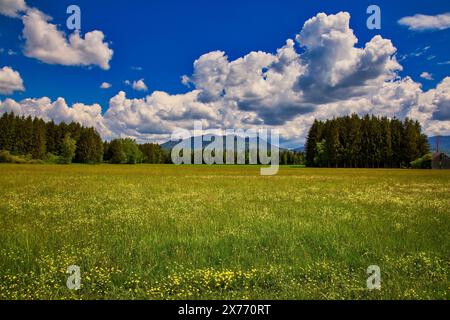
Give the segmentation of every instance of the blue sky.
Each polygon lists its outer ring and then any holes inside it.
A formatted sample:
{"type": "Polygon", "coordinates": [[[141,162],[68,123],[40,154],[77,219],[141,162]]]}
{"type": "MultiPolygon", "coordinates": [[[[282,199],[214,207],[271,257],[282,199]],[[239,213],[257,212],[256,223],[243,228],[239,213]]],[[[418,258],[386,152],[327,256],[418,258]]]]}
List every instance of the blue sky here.
{"type": "Polygon", "coordinates": [[[105,36],[105,41],[114,52],[109,69],[105,70],[96,65],[86,66],[67,66],[47,63],[23,54],[25,42],[22,32],[24,25],[20,19],[0,15],[0,67],[8,66],[19,72],[26,90],[0,95],[0,101],[9,98],[19,101],[26,98],[48,97],[53,101],[62,96],[69,106],[78,102],[88,105],[99,103],[104,113],[108,108],[109,100],[119,92],[123,90],[128,98],[142,98],[156,90],[173,94],[186,93],[193,89],[181,83],[180,76],[193,74],[193,62],[202,55],[215,50],[224,51],[230,61],[240,58],[253,51],[261,51],[273,54],[285,44],[287,38],[293,39],[301,30],[305,22],[319,13],[335,14],[343,10],[351,14],[350,26],[358,40],[356,47],[362,47],[377,34],[392,41],[397,50],[397,58],[404,69],[397,74],[402,77],[410,76],[414,81],[421,84],[424,92],[437,86],[445,77],[450,75],[450,64],[442,64],[449,60],[450,29],[421,31],[413,31],[398,23],[399,19],[419,13],[432,16],[450,12],[449,1],[391,1],[268,1],[263,0],[253,1],[110,1],[102,0],[92,1],[76,0],[78,1],[52,0],[37,1],[27,0],[27,5],[38,9],[53,18],[50,22],[57,25],[60,31],[70,34],[65,25],[67,17],[66,8],[72,3],[82,8],[81,35],[94,30],[101,30],[105,36]],[[382,30],[369,30],[366,26],[367,15],[366,10],[369,4],[377,4],[381,7],[382,21],[382,30]],[[124,84],[125,80],[136,81],[143,78],[148,88],[147,92],[133,90],[131,86],[124,84]],[[110,83],[112,87],[106,90],[99,87],[102,82],[110,83]],[[433,80],[421,79],[422,72],[428,72],[433,80]]]}

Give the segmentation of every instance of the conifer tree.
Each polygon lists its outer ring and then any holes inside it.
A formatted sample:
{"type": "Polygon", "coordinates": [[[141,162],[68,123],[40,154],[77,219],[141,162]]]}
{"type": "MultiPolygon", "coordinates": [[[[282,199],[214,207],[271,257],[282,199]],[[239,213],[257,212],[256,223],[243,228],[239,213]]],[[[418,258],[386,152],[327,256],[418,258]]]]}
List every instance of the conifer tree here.
{"type": "Polygon", "coordinates": [[[35,118],[33,121],[32,147],[32,151],[31,153],[34,159],[43,159],[46,153],[46,130],[45,123],[42,119],[35,118]]]}

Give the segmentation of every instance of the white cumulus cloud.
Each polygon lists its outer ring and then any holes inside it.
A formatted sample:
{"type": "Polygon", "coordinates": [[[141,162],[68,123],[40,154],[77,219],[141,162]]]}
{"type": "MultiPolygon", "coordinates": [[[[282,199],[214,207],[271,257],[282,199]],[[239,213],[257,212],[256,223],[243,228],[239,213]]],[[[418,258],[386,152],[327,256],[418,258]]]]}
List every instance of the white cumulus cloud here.
{"type": "Polygon", "coordinates": [[[25,99],[19,102],[9,98],[3,101],[0,101],[0,113],[7,112],[13,112],[19,115],[23,115],[41,118],[47,121],[53,120],[57,123],[64,122],[68,123],[73,122],[77,122],[88,127],[95,127],[103,137],[111,137],[112,133],[105,125],[102,113],[102,109],[99,104],[87,105],[80,103],[76,103],[71,106],[68,106],[64,98],[59,98],[55,101],[51,101],[51,99],[47,97],[43,97],[39,99],[25,99]]]}
{"type": "Polygon", "coordinates": [[[0,14],[16,18],[21,18],[24,25],[22,36],[25,41],[24,48],[24,53],[27,57],[34,58],[49,64],[55,64],[69,66],[88,66],[95,65],[105,70],[110,68],[109,62],[111,61],[113,54],[113,50],[109,48],[109,44],[103,40],[105,37],[102,31],[95,30],[87,33],[83,37],[77,30],[68,36],[62,31],[58,30],[57,26],[51,23],[52,18],[39,10],[35,8],[28,7],[24,0],[0,0],[0,14]]]}
{"type": "Polygon", "coordinates": [[[19,72],[14,70],[10,67],[4,66],[6,67],[1,68],[0,71],[0,94],[8,95],[11,94],[16,91],[23,91],[25,90],[22,79],[19,72]]]}
{"type": "Polygon", "coordinates": [[[104,42],[104,34],[100,31],[94,31],[86,33],[83,38],[78,32],[74,32],[67,38],[65,34],[57,29],[57,26],[48,22],[52,19],[36,9],[29,9],[22,19],[24,24],[23,35],[25,42],[24,52],[26,56],[34,58],[49,64],[57,64],[69,66],[83,66],[96,65],[105,70],[110,68],[109,63],[113,55],[113,51],[109,48],[108,43],[104,42]]]}
{"type": "Polygon", "coordinates": [[[359,96],[369,93],[373,87],[396,77],[396,72],[402,69],[394,57],[396,49],[390,40],[384,39],[380,36],[376,36],[362,48],[354,47],[358,41],[349,25],[351,16],[347,13],[342,12],[334,15],[319,14],[306,22],[301,32],[297,37],[297,41],[306,49],[301,58],[306,66],[306,72],[298,78],[297,89],[303,92],[304,99],[309,102],[316,103],[330,102],[334,100],[359,96]]]}
{"type": "Polygon", "coordinates": [[[144,81],[144,79],[141,79],[137,81],[133,81],[132,88],[137,91],[148,91],[148,88],[144,81]]]}
{"type": "Polygon", "coordinates": [[[0,0],[0,14],[15,18],[19,16],[19,14],[27,9],[27,6],[24,0],[0,0]]]}
{"type": "Polygon", "coordinates": [[[399,24],[406,26],[411,30],[417,31],[432,30],[444,30],[450,28],[450,13],[443,13],[445,14],[431,15],[417,14],[413,16],[404,17],[399,20],[399,24]]]}

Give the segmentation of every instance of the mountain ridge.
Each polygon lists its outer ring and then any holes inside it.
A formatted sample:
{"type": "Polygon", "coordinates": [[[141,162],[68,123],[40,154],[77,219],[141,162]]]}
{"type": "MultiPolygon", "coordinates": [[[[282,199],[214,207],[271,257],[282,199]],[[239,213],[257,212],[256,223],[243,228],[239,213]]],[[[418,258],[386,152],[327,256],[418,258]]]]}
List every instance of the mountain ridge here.
{"type": "MultiPolygon", "coordinates": [[[[191,137],[174,141],[170,140],[162,144],[161,143],[161,148],[167,151],[171,151],[176,144],[183,143],[186,148],[189,144],[190,139],[191,149],[195,150],[194,149],[194,138],[196,137],[191,136],[191,137]]],[[[210,134],[201,136],[202,148],[204,148],[214,141],[212,138],[217,139],[215,138],[222,137],[223,139],[224,150],[226,150],[226,136],[222,136],[210,134]],[[207,138],[207,141],[204,141],[205,137],[207,138]]],[[[256,143],[257,146],[261,143],[266,144],[268,150],[270,150],[272,146],[270,143],[258,137],[250,138],[245,136],[245,150],[248,151],[251,143],[256,143]]],[[[238,136],[234,135],[234,147],[236,150],[238,136]]],[[[287,149],[281,148],[274,146],[281,151],[288,151],[287,149]]]]}
{"type": "MultiPolygon", "coordinates": [[[[439,149],[441,152],[450,153],[450,136],[432,136],[428,138],[428,142],[430,147],[431,152],[437,152],[437,144],[436,144],[438,137],[440,138],[439,145],[439,149]]],[[[160,145],[165,151],[171,151],[173,147],[182,141],[182,140],[174,141],[170,140],[160,145]]],[[[280,151],[305,152],[305,146],[301,146],[299,147],[290,149],[280,148],[279,147],[280,151]]],[[[202,138],[202,142],[203,148],[213,141],[205,141],[204,142],[202,138]]],[[[194,137],[191,137],[184,140],[191,139],[191,147],[193,150],[193,141],[194,137]]],[[[246,149],[248,151],[249,139],[247,136],[246,141],[246,149]]],[[[201,137],[220,137],[217,135],[205,135],[201,137]]],[[[270,149],[272,144],[266,142],[267,144],[267,148],[270,149]]],[[[224,139],[224,147],[226,143],[225,137],[227,136],[222,136],[224,139]]],[[[253,140],[260,138],[252,138],[253,140]]],[[[259,139],[255,142],[259,143],[259,139]]],[[[235,137],[235,143],[236,141],[236,136],[235,137]]]]}

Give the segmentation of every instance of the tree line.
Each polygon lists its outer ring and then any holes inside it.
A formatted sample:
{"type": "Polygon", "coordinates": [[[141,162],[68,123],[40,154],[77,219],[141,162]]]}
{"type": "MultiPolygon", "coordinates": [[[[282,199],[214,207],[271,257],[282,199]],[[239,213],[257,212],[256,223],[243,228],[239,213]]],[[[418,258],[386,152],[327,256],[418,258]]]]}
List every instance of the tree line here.
{"type": "Polygon", "coordinates": [[[102,161],[103,155],[103,142],[97,131],[93,128],[84,127],[77,123],[73,122],[69,124],[64,123],[56,124],[52,121],[48,122],[38,118],[20,116],[13,113],[4,113],[0,119],[0,150],[7,151],[14,155],[19,155],[34,159],[44,160],[50,162],[55,162],[68,163],[72,162],[83,163],[97,163],[102,161]]]}
{"type": "MultiPolygon", "coordinates": [[[[279,149],[279,165],[305,165],[305,156],[303,152],[299,152],[285,149],[279,149]]],[[[259,148],[255,148],[257,149],[245,150],[242,160],[246,164],[251,164],[264,165],[259,155],[259,148]]],[[[223,150],[222,155],[222,162],[219,164],[226,164],[227,162],[228,154],[233,153],[233,159],[231,163],[238,164],[238,157],[237,152],[235,147],[235,152],[223,150]]],[[[195,153],[198,152],[191,149],[190,161],[191,165],[195,163],[195,153]]],[[[197,151],[202,155],[203,155],[205,149],[203,146],[202,150],[197,151]]],[[[203,156],[202,158],[202,164],[207,164],[203,156]]],[[[271,155],[271,151],[267,149],[267,155],[270,156],[271,155]]],[[[211,154],[214,158],[215,152],[212,150],[211,154]]],[[[184,152],[180,152],[180,156],[182,156],[184,152]]]]}
{"type": "MultiPolygon", "coordinates": [[[[422,134],[419,122],[409,119],[401,120],[367,115],[361,118],[357,114],[324,121],[315,121],[309,131],[306,142],[306,153],[280,150],[280,165],[304,165],[315,167],[330,167],[393,168],[427,166],[429,149],[427,136],[422,134]],[[423,157],[424,161],[415,161],[423,157]]],[[[170,151],[164,150],[160,145],[150,143],[138,144],[132,139],[128,138],[103,141],[99,133],[93,128],[85,127],[75,122],[67,124],[63,122],[57,124],[52,121],[47,122],[41,119],[16,115],[12,113],[4,113],[0,118],[0,150],[12,155],[53,163],[100,163],[105,162],[119,164],[152,163],[158,164],[171,163],[170,151]]]]}
{"type": "Polygon", "coordinates": [[[1,161],[8,162],[12,159],[16,162],[25,162],[25,160],[38,160],[51,163],[101,163],[105,161],[113,163],[167,163],[170,159],[170,155],[157,144],[149,144],[137,145],[133,139],[117,139],[105,143],[95,128],[82,126],[78,123],[74,122],[67,124],[63,122],[56,124],[52,121],[46,122],[41,119],[16,115],[12,113],[4,113],[0,118],[0,149],[2,153],[1,161]]]}
{"type": "Polygon", "coordinates": [[[325,121],[315,120],[309,131],[306,142],[306,166],[317,167],[368,168],[394,168],[411,167],[411,163],[429,153],[428,137],[422,133],[420,122],[407,118],[403,121],[395,118],[379,117],[367,115],[361,118],[356,114],[325,121]]]}
{"type": "Polygon", "coordinates": [[[170,153],[162,148],[160,145],[151,143],[137,144],[132,138],[124,138],[122,139],[115,139],[109,142],[104,142],[104,161],[113,164],[136,164],[140,163],[159,164],[166,164],[171,163],[170,153]]]}
{"type": "MultiPolygon", "coordinates": [[[[104,142],[104,161],[109,163],[118,164],[134,164],[141,163],[164,164],[172,164],[171,152],[163,149],[160,145],[150,143],[138,144],[132,139],[126,138],[124,139],[115,139],[110,142],[104,142]]],[[[286,150],[281,150],[279,154],[279,160],[281,165],[303,165],[305,162],[303,153],[286,150]]],[[[245,154],[246,163],[249,163],[249,151],[247,150],[245,154]]],[[[223,163],[226,163],[227,151],[225,149],[223,155],[223,163]]],[[[194,152],[192,149],[191,154],[191,163],[194,163],[194,152]]],[[[237,155],[235,154],[235,159],[234,163],[237,163],[237,155]]],[[[257,160],[258,164],[261,164],[259,157],[257,160]]],[[[203,164],[207,163],[203,159],[203,164]]],[[[202,154],[204,150],[202,149],[202,154]]]]}
{"type": "MultiPolygon", "coordinates": [[[[71,163],[100,163],[105,162],[115,164],[135,164],[140,163],[163,164],[172,163],[170,152],[164,149],[158,144],[151,143],[137,144],[135,140],[128,138],[122,138],[109,141],[102,141],[100,135],[95,129],[82,126],[78,123],[74,122],[67,124],[63,122],[56,124],[52,121],[46,122],[41,119],[16,115],[12,113],[4,113],[0,119],[0,151],[4,152],[0,156],[0,162],[28,162],[25,160],[37,160],[45,162],[66,164],[71,163]]],[[[283,149],[280,153],[280,164],[304,164],[304,154],[283,149]]]]}

